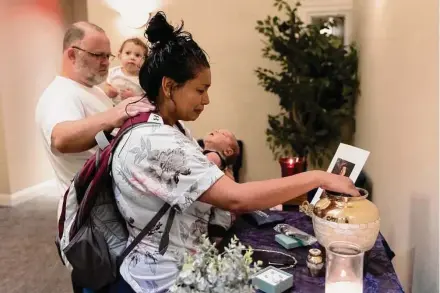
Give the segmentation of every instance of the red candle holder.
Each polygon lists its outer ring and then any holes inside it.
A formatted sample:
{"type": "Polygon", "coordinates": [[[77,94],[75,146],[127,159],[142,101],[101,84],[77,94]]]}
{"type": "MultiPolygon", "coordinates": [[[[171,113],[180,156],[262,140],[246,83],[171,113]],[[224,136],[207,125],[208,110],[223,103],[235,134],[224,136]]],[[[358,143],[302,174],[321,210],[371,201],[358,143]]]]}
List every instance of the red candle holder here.
{"type": "Polygon", "coordinates": [[[284,157],[279,159],[279,161],[281,168],[281,176],[284,177],[291,176],[305,171],[306,169],[306,158],[302,157],[284,157]]]}

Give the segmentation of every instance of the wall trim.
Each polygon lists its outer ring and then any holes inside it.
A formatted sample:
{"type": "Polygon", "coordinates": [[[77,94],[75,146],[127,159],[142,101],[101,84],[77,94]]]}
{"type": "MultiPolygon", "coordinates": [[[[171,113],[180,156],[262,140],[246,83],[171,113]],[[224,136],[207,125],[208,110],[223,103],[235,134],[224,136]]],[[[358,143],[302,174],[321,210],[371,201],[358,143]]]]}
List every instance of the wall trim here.
{"type": "Polygon", "coordinates": [[[52,179],[27,188],[23,189],[12,194],[0,194],[0,206],[7,206],[11,207],[25,202],[34,198],[38,196],[45,195],[50,195],[56,188],[56,180],[52,179]]]}

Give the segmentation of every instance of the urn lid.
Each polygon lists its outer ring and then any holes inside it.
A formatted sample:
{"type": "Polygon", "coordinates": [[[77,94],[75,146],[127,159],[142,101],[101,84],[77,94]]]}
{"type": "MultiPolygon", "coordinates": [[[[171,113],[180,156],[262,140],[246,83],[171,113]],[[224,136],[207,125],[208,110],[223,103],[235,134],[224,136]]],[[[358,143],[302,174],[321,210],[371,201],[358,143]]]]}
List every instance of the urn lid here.
{"type": "Polygon", "coordinates": [[[314,256],[320,256],[321,254],[321,250],[316,248],[313,248],[309,250],[309,255],[314,256]]]}
{"type": "Polygon", "coordinates": [[[364,189],[358,188],[361,195],[360,197],[353,197],[349,195],[331,193],[327,191],[323,192],[320,200],[314,205],[313,214],[315,216],[332,222],[350,224],[367,224],[379,220],[379,211],[375,204],[367,199],[368,191],[364,189]]]}

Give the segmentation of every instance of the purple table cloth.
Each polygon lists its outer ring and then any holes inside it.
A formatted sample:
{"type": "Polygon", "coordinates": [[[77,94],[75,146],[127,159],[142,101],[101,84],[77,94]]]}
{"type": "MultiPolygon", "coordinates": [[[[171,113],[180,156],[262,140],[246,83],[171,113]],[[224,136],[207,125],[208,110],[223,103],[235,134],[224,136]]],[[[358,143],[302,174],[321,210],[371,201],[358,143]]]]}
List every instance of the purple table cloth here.
{"type": "MultiPolygon", "coordinates": [[[[237,236],[244,245],[249,246],[255,249],[260,249],[280,251],[294,256],[298,262],[294,268],[284,270],[294,275],[294,285],[290,292],[295,293],[325,293],[325,285],[324,268],[321,277],[310,277],[306,264],[306,260],[310,247],[303,247],[290,250],[285,249],[275,241],[276,232],[273,230],[273,226],[263,228],[254,226],[242,218],[239,218],[231,231],[237,236]]],[[[391,260],[393,255],[382,235],[380,233],[374,247],[365,256],[364,279],[364,293],[399,293],[404,292],[393,267],[391,260]]],[[[296,209],[292,211],[274,212],[268,213],[278,213],[286,219],[285,223],[290,224],[307,233],[314,235],[312,222],[310,218],[296,209]]],[[[284,260],[279,259],[278,254],[262,253],[255,252],[254,259],[258,260],[284,263],[289,261],[288,257],[284,256],[284,260]]],[[[323,248],[317,243],[312,246],[319,248],[324,252],[323,248]]]]}

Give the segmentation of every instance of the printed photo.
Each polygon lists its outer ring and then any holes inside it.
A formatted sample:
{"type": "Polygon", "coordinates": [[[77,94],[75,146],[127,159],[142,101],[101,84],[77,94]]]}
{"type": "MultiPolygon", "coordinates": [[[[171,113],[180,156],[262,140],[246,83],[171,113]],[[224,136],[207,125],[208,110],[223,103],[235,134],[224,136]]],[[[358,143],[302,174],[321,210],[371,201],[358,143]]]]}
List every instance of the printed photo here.
{"type": "MultiPolygon", "coordinates": [[[[345,176],[349,178],[355,183],[368,158],[370,153],[369,151],[362,149],[349,145],[341,143],[338,148],[326,172],[337,174],[345,176]]],[[[311,204],[315,204],[320,198],[324,189],[318,188],[312,201],[311,204]]]]}
{"type": "Polygon", "coordinates": [[[350,177],[351,173],[353,170],[355,166],[355,164],[346,160],[339,158],[338,158],[333,169],[331,173],[336,174],[342,175],[348,177],[350,177]]]}

